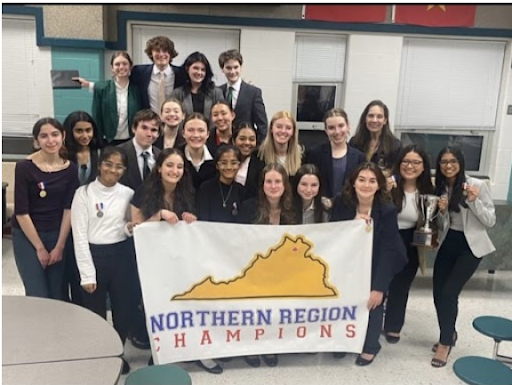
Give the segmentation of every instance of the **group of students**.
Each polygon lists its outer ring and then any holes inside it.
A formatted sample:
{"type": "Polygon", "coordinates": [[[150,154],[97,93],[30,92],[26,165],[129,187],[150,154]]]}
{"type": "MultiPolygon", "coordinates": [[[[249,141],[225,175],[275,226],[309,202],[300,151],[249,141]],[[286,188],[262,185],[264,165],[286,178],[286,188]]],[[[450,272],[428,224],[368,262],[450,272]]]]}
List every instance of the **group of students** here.
{"type": "MultiPolygon", "coordinates": [[[[434,268],[434,299],[440,331],[431,366],[444,367],[457,337],[455,327],[458,309],[458,296],[483,256],[495,250],[485,230],[495,224],[494,207],[486,184],[465,174],[463,153],[456,147],[445,147],[437,156],[435,186],[431,182],[429,159],[424,150],[414,145],[404,147],[391,133],[388,108],[380,101],[371,101],[363,111],[356,131],[349,143],[350,124],[346,112],[336,107],[326,113],[324,121],[328,142],[305,152],[300,144],[296,121],[290,112],[280,111],[273,115],[266,135],[254,119],[236,123],[232,97],[241,97],[240,88],[226,100],[212,101],[208,117],[196,110],[197,105],[207,106],[206,98],[197,97],[197,87],[190,83],[192,111],[187,111],[186,103],[174,96],[163,100],[157,114],[153,108],[145,108],[132,115],[119,113],[119,125],[101,129],[95,118],[82,111],[72,112],[62,124],[51,118],[40,119],[33,127],[33,136],[39,150],[17,164],[15,174],[15,213],[12,220],[15,259],[27,295],[69,300],[70,291],[73,301],[90,309],[105,318],[107,292],[110,298],[114,326],[123,343],[129,335],[134,346],[149,347],[144,319],[142,299],[132,235],[134,226],[145,221],[165,221],[172,225],[181,220],[190,223],[196,220],[267,225],[310,224],[331,221],[362,219],[373,228],[373,241],[369,325],[364,347],[356,362],[359,366],[370,365],[381,348],[379,341],[383,323],[385,339],[390,343],[397,343],[404,323],[408,293],[418,267],[418,249],[411,244],[414,231],[422,220],[417,195],[433,193],[440,196],[438,221],[440,246],[434,268]],[[131,128],[127,136],[122,120],[131,128]]],[[[152,90],[159,89],[150,67],[144,103],[153,105],[152,90]]],[[[222,373],[222,367],[213,360],[200,360],[197,364],[210,373],[222,373]]],[[[160,59],[176,56],[173,48],[169,51],[149,50],[156,67],[160,59]]],[[[126,65],[117,65],[116,58],[127,58],[121,54],[112,60],[117,76],[126,75],[126,65]]],[[[263,361],[272,367],[278,364],[278,355],[263,355],[263,361]]],[[[247,356],[246,360],[253,368],[261,365],[259,356],[247,356]]],[[[234,73],[242,62],[232,58],[225,61],[234,73]]],[[[197,80],[204,71],[192,68],[188,76],[197,80]]],[[[173,77],[174,85],[179,84],[179,70],[172,69],[173,77]]],[[[121,96],[120,82],[116,81],[111,91],[121,96]]],[[[129,364],[124,360],[123,373],[129,372],[129,364]]],[[[144,72],[135,66],[131,75],[144,72]]],[[[129,98],[132,80],[126,86],[129,98]]],[[[340,358],[346,354],[338,351],[334,356],[340,358]]],[[[97,84],[92,87],[97,96],[97,84]]]]}

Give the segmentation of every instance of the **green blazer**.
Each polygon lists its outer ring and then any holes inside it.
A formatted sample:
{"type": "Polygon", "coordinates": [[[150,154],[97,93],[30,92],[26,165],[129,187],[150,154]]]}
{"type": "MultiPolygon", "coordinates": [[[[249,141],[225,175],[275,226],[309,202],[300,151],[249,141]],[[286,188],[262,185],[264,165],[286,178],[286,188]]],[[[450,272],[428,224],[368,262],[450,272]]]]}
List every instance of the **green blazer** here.
{"type": "MultiPolygon", "coordinates": [[[[104,138],[109,142],[113,140],[117,132],[119,120],[117,105],[116,89],[114,80],[108,80],[94,83],[94,88],[92,112],[93,117],[97,125],[99,137],[104,138]]],[[[128,86],[128,97],[127,101],[128,115],[128,128],[130,137],[133,137],[132,124],[134,115],[140,110],[140,98],[138,90],[134,84],[130,83],[128,86]]]]}

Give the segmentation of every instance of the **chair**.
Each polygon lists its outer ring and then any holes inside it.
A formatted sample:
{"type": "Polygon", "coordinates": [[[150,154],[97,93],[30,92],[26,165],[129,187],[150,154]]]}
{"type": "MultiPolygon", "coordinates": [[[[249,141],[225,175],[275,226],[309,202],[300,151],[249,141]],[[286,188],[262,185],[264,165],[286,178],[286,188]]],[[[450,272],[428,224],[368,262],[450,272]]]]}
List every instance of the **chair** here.
{"type": "Polygon", "coordinates": [[[454,372],[459,379],[470,385],[512,385],[512,369],[501,362],[490,358],[474,356],[467,356],[458,359],[454,362],[453,367],[454,372]]]}
{"type": "Polygon", "coordinates": [[[192,381],[190,376],[187,371],[176,365],[172,364],[165,364],[163,365],[157,365],[145,367],[132,372],[127,378],[124,385],[191,385],[192,381]]]}
{"type": "Polygon", "coordinates": [[[512,341],[512,320],[506,318],[494,316],[481,316],[474,319],[473,326],[476,330],[485,335],[494,339],[495,342],[493,354],[494,359],[510,364],[512,364],[512,357],[500,355],[498,351],[500,343],[503,341],[512,341]]]}

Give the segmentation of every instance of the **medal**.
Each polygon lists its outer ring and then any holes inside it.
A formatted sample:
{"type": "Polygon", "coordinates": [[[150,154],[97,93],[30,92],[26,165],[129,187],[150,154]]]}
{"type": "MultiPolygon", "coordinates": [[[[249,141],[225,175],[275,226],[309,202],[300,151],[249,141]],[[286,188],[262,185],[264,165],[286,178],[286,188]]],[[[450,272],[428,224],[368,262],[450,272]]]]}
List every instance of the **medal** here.
{"type": "Polygon", "coordinates": [[[41,198],[45,198],[47,195],[47,193],[45,189],[45,185],[44,182],[40,181],[37,185],[40,189],[39,195],[41,198]]]}
{"type": "Polygon", "coordinates": [[[104,207],[102,202],[98,204],[98,203],[94,206],[96,206],[97,214],[96,214],[98,218],[102,218],[104,216],[104,212],[102,211],[104,207]]]}
{"type": "Polygon", "coordinates": [[[41,198],[45,198],[47,195],[46,191],[45,190],[41,190],[39,194],[39,195],[41,198]]]}
{"type": "Polygon", "coordinates": [[[464,196],[467,196],[468,194],[467,190],[468,186],[468,183],[463,183],[462,188],[463,188],[463,192],[462,192],[464,196]]]}
{"type": "Polygon", "coordinates": [[[104,217],[102,216],[104,215],[102,211],[98,211],[97,213],[97,217],[100,218],[104,217]]]}
{"type": "Polygon", "coordinates": [[[366,228],[366,232],[368,232],[368,233],[372,231],[372,226],[371,224],[367,224],[366,228]]]}
{"type": "Polygon", "coordinates": [[[238,211],[236,202],[233,203],[233,208],[231,213],[232,213],[233,216],[237,216],[238,215],[238,211]]]}

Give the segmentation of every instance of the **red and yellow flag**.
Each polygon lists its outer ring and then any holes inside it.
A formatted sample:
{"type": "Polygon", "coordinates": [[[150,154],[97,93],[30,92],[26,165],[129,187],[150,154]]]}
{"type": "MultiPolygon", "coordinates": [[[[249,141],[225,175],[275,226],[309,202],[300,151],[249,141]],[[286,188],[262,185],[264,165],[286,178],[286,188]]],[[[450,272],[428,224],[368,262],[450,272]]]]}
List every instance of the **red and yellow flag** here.
{"type": "Polygon", "coordinates": [[[361,22],[362,23],[373,23],[384,22],[386,18],[387,5],[305,5],[304,19],[336,22],[353,23],[361,22]]]}
{"type": "Polygon", "coordinates": [[[476,10],[476,5],[461,5],[426,4],[422,5],[396,5],[395,16],[395,24],[410,24],[435,27],[470,27],[474,25],[476,10]]]}

